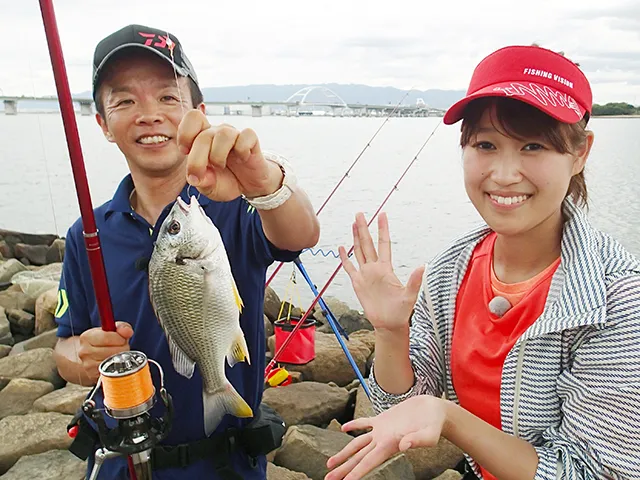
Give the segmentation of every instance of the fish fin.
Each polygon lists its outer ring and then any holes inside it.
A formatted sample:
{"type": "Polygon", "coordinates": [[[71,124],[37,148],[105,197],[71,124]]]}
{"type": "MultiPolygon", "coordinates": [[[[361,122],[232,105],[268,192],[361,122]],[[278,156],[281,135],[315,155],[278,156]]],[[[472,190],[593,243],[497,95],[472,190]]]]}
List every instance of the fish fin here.
{"type": "Polygon", "coordinates": [[[233,290],[235,303],[240,313],[241,311],[242,313],[242,307],[243,309],[244,305],[239,293],[234,279],[231,277],[232,286],[233,290]]]}
{"type": "Polygon", "coordinates": [[[190,379],[193,375],[195,367],[195,361],[188,357],[186,353],[180,348],[170,336],[166,333],[173,365],[178,374],[190,379]]]}
{"type": "Polygon", "coordinates": [[[232,384],[227,382],[222,388],[212,393],[208,393],[203,390],[204,429],[207,436],[211,435],[220,423],[225,414],[229,414],[241,418],[248,418],[253,417],[253,412],[251,408],[235,389],[232,384]]]}
{"type": "Polygon", "coordinates": [[[250,365],[250,361],[249,352],[244,335],[243,331],[239,328],[238,328],[236,336],[230,349],[226,356],[229,366],[232,367],[237,363],[242,361],[246,361],[250,365]]]}

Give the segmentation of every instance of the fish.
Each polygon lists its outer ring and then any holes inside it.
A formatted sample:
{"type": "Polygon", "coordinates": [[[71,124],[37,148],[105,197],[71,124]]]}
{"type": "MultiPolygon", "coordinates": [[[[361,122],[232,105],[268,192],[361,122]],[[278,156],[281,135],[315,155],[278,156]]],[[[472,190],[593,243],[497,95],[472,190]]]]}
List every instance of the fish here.
{"type": "Polygon", "coordinates": [[[148,267],[150,301],[167,340],[174,369],[182,376],[191,379],[197,365],[203,381],[203,395],[204,429],[207,437],[213,432],[227,413],[240,418],[254,417],[252,409],[227,379],[225,371],[225,361],[232,367],[241,361],[251,365],[249,352],[243,330],[240,325],[240,314],[244,306],[234,279],[226,250],[218,229],[204,211],[195,196],[191,196],[188,204],[179,196],[160,227],[148,267]]]}

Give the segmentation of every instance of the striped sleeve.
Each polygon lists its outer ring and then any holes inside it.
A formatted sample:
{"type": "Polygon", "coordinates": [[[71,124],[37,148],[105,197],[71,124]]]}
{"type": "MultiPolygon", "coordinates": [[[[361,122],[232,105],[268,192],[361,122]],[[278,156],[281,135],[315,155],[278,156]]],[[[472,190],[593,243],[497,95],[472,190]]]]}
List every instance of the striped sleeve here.
{"type": "Polygon", "coordinates": [[[635,275],[616,280],[607,290],[607,322],[602,327],[594,329],[576,351],[572,367],[562,373],[558,380],[557,387],[562,403],[563,420],[560,424],[544,432],[545,444],[535,448],[540,458],[535,480],[565,479],[570,480],[640,478],[640,276],[635,275]]]}
{"type": "Polygon", "coordinates": [[[380,387],[375,378],[375,359],[369,375],[369,384],[371,392],[371,398],[375,413],[377,414],[415,395],[427,394],[436,396],[440,396],[443,392],[442,373],[442,355],[434,333],[434,329],[429,306],[431,300],[425,286],[427,277],[425,272],[425,279],[415,306],[410,329],[410,350],[409,354],[414,373],[414,384],[406,393],[398,395],[388,393],[380,387]]]}

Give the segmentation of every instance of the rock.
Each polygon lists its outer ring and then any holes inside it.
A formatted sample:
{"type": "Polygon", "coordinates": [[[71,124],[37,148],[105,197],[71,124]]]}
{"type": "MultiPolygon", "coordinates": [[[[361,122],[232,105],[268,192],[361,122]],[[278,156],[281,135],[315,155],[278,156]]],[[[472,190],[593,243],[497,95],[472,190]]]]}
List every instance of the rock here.
{"type": "Polygon", "coordinates": [[[303,472],[313,480],[323,480],[328,471],[326,464],[327,460],[347,445],[354,438],[344,433],[331,431],[308,425],[302,425],[289,428],[283,439],[283,443],[276,455],[274,463],[293,471],[303,472]]]}
{"type": "Polygon", "coordinates": [[[64,380],[60,377],[53,356],[53,350],[49,348],[41,348],[30,350],[14,356],[10,356],[0,359],[0,378],[5,378],[9,379],[18,378],[25,378],[46,381],[54,385],[55,388],[60,388],[65,384],[64,380]]]}
{"type": "Polygon", "coordinates": [[[40,412],[55,412],[65,414],[74,415],[81,406],[91,389],[91,387],[84,387],[69,383],[63,388],[54,391],[37,399],[33,404],[33,411],[40,412]]]}
{"type": "MultiPolygon", "coordinates": [[[[354,438],[344,433],[321,429],[312,425],[292,426],[285,435],[282,446],[277,453],[275,459],[275,464],[297,472],[303,472],[313,480],[323,480],[328,472],[326,465],[328,458],[335,454],[347,445],[354,438]]],[[[415,478],[412,471],[411,466],[403,454],[390,459],[363,477],[363,480],[390,480],[403,479],[411,480],[415,478]]]]}
{"type": "Polygon", "coordinates": [[[57,328],[54,315],[57,305],[58,300],[57,298],[58,288],[54,286],[54,288],[47,290],[38,297],[35,304],[35,325],[34,334],[39,335],[46,331],[52,330],[57,328]]]}
{"type": "Polygon", "coordinates": [[[442,474],[438,476],[435,480],[458,480],[462,479],[462,474],[454,470],[447,470],[442,474]]]}
{"type": "Polygon", "coordinates": [[[347,391],[351,392],[353,390],[358,390],[356,389],[360,386],[360,382],[359,379],[354,379],[353,381],[348,384],[344,387],[347,391]]]}
{"type": "Polygon", "coordinates": [[[18,243],[21,243],[31,245],[51,245],[53,241],[59,238],[57,235],[47,234],[32,234],[8,230],[0,229],[0,240],[4,240],[13,247],[18,243]]]}
{"type": "Polygon", "coordinates": [[[371,350],[373,352],[375,348],[375,332],[371,330],[359,330],[354,332],[349,335],[350,339],[356,339],[360,340],[366,344],[371,350]]]}
{"type": "Polygon", "coordinates": [[[304,473],[296,472],[287,469],[282,467],[277,466],[270,462],[267,465],[267,480],[310,480],[304,473]]]}
{"type": "MultiPolygon", "coordinates": [[[[349,310],[341,316],[338,321],[348,335],[360,330],[366,330],[373,331],[373,327],[363,314],[355,310],[349,310]]],[[[318,330],[330,334],[332,331],[330,325],[327,323],[318,330]]]]}
{"type": "Polygon", "coordinates": [[[272,323],[269,319],[267,315],[265,313],[264,318],[264,323],[265,337],[268,338],[273,335],[274,335],[274,328],[272,323]]]}
{"type": "Polygon", "coordinates": [[[19,343],[27,340],[33,337],[31,336],[33,335],[27,335],[20,333],[15,333],[14,332],[13,337],[15,343],[19,343]]]}
{"type": "Polygon", "coordinates": [[[447,470],[455,467],[463,459],[463,454],[460,449],[444,438],[441,438],[437,446],[411,449],[404,453],[411,464],[417,480],[428,480],[433,479],[447,470]]]}
{"type": "Polygon", "coordinates": [[[276,292],[271,287],[267,287],[265,291],[264,306],[264,313],[272,323],[277,320],[281,305],[281,301],[276,292]]]}
{"type": "Polygon", "coordinates": [[[24,257],[28,260],[30,264],[35,265],[41,266],[46,264],[46,258],[49,247],[46,245],[29,245],[21,243],[17,243],[14,247],[14,254],[16,258],[20,258],[24,257]]]}
{"type": "Polygon", "coordinates": [[[301,372],[297,372],[293,371],[289,373],[292,379],[292,383],[299,383],[303,381],[304,381],[304,377],[302,373],[301,372]]]}
{"type": "Polygon", "coordinates": [[[349,400],[349,393],[343,388],[330,386],[320,383],[308,381],[269,389],[264,392],[263,401],[279,413],[288,427],[294,425],[307,424],[319,426],[325,426],[334,418],[342,418],[349,400]]]}
{"type": "Polygon", "coordinates": [[[11,380],[7,386],[0,392],[0,419],[13,415],[21,415],[29,412],[35,400],[53,391],[53,384],[44,381],[16,378],[11,380]]]}
{"type": "Polygon", "coordinates": [[[416,478],[413,472],[411,465],[404,454],[400,454],[392,457],[363,477],[363,480],[393,480],[400,479],[413,480],[416,478]]]}
{"type": "Polygon", "coordinates": [[[62,263],[54,263],[41,267],[37,267],[31,268],[27,271],[19,272],[12,277],[12,282],[20,287],[21,291],[35,301],[42,294],[47,291],[58,287],[62,272],[62,263]]]}
{"type": "Polygon", "coordinates": [[[51,245],[48,250],[46,256],[46,263],[49,264],[63,262],[64,258],[65,246],[65,240],[61,239],[56,239],[51,245]]]}
{"type": "Polygon", "coordinates": [[[2,476],[2,480],[23,480],[27,479],[50,480],[84,480],[86,475],[87,464],[67,450],[55,449],[40,454],[30,455],[20,458],[6,474],[2,476]]]}
{"type": "Polygon", "coordinates": [[[49,331],[37,336],[28,339],[15,344],[11,350],[10,355],[17,355],[24,352],[40,348],[49,348],[53,349],[57,343],[57,330],[49,330],[49,331]]]}
{"type": "MultiPolygon", "coordinates": [[[[305,365],[283,364],[288,371],[298,371],[302,373],[306,381],[314,381],[324,383],[332,381],[341,386],[347,385],[357,377],[334,334],[315,333],[315,358],[305,365]]],[[[366,362],[371,352],[368,343],[359,338],[353,338],[345,342],[360,372],[365,373],[366,362]]],[[[275,347],[275,342],[270,342],[270,349],[275,347]]]]}
{"type": "Polygon", "coordinates": [[[12,278],[15,274],[26,270],[26,267],[19,261],[13,258],[12,258],[0,264],[0,283],[10,282],[12,278]]]}
{"type": "Polygon", "coordinates": [[[5,309],[0,305],[0,344],[4,346],[5,345],[9,346],[14,344],[14,340],[12,335],[9,321],[6,315],[5,309]]]}
{"type": "Polygon", "coordinates": [[[23,293],[18,286],[14,285],[13,286],[4,291],[0,291],[0,307],[4,307],[6,311],[7,309],[23,310],[31,313],[35,313],[35,299],[29,298],[29,296],[23,293]]]}
{"type": "Polygon", "coordinates": [[[327,425],[327,430],[339,432],[341,432],[341,427],[342,427],[341,423],[336,420],[337,419],[332,419],[328,426],[327,425]]]}
{"type": "Polygon", "coordinates": [[[13,253],[11,248],[6,241],[2,240],[0,240],[0,254],[3,258],[8,259],[13,257],[13,253]]]}
{"type": "Polygon", "coordinates": [[[362,385],[357,388],[356,400],[354,414],[354,419],[366,417],[371,417],[375,416],[375,412],[373,406],[371,402],[366,395],[366,394],[362,385]]]}
{"type": "Polygon", "coordinates": [[[9,355],[12,350],[12,347],[8,345],[6,345],[0,344],[0,358],[3,358],[9,355]]]}
{"type": "Polygon", "coordinates": [[[11,467],[23,456],[41,453],[56,449],[68,449],[72,440],[68,435],[66,429],[67,425],[71,420],[73,416],[54,413],[33,413],[25,415],[10,416],[0,420],[0,436],[3,440],[0,444],[0,474],[4,474],[11,467]]]}
{"type": "MultiPolygon", "coordinates": [[[[328,296],[323,297],[325,303],[328,307],[331,312],[336,319],[340,319],[342,315],[351,310],[349,306],[344,302],[341,301],[334,297],[328,296]]],[[[314,317],[320,321],[328,326],[328,321],[326,316],[322,309],[319,301],[314,308],[314,317]]]]}
{"type": "MultiPolygon", "coordinates": [[[[454,468],[463,458],[463,454],[460,449],[444,438],[441,438],[438,444],[434,447],[430,447],[411,449],[405,452],[406,457],[413,467],[413,471],[417,480],[429,480],[434,478],[448,469],[454,468]]],[[[364,390],[361,385],[358,389],[354,414],[354,418],[370,417],[375,416],[372,404],[365,394],[364,390]]],[[[359,431],[354,431],[353,434],[358,435],[365,432],[359,431]]]]}
{"type": "Polygon", "coordinates": [[[32,335],[35,325],[35,317],[33,314],[17,309],[6,309],[6,315],[11,326],[11,331],[14,336],[19,335],[28,336],[32,335]]]}

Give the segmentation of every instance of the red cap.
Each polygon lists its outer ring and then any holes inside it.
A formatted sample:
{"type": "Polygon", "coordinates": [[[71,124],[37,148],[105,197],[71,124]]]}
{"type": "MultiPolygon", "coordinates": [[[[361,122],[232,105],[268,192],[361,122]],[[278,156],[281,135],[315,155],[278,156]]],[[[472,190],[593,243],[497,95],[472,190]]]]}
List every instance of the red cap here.
{"type": "Polygon", "coordinates": [[[582,119],[586,112],[592,113],[592,94],[589,82],[578,66],[564,56],[544,48],[531,46],[509,46],[496,51],[482,60],[475,69],[465,98],[450,107],[444,117],[444,124],[453,124],[462,119],[464,115],[464,110],[468,103],[477,98],[494,96],[514,98],[530,104],[563,123],[576,123],[582,119]]]}

